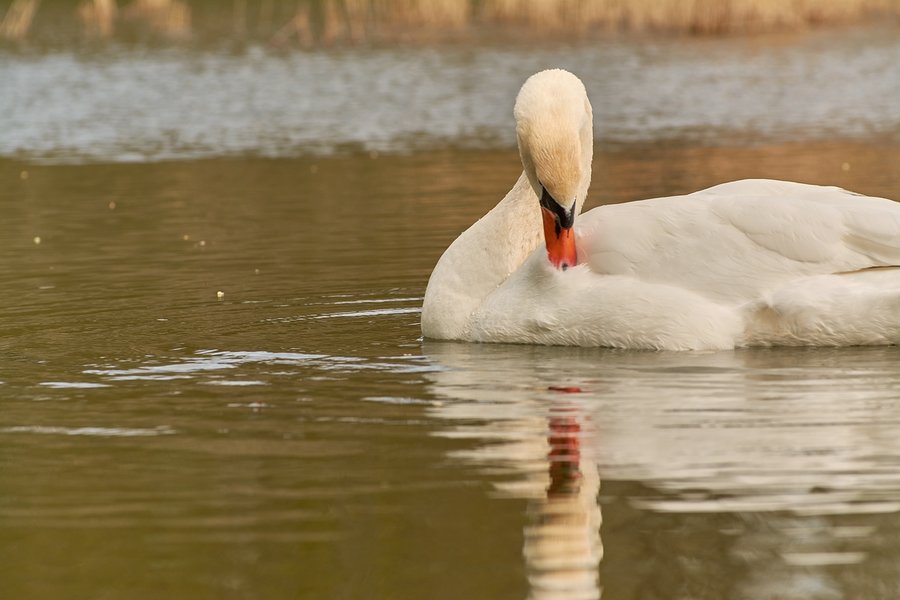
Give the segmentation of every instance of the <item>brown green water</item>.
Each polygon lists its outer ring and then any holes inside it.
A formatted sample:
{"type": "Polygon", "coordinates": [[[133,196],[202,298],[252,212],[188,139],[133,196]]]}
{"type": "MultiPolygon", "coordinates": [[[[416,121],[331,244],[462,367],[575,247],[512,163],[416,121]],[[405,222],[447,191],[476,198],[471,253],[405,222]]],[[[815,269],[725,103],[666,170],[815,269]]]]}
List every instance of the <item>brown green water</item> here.
{"type": "Polygon", "coordinates": [[[837,599],[900,598],[900,348],[782,349],[702,353],[663,353],[422,342],[418,310],[430,270],[451,239],[499,200],[521,172],[511,141],[511,99],[525,75],[547,65],[569,66],[583,76],[594,101],[598,138],[590,205],[679,193],[738,178],[769,177],[839,185],[865,194],[900,198],[900,77],[896,31],[879,30],[751,40],[614,42],[585,47],[391,50],[289,55],[128,49],[94,55],[33,51],[0,53],[0,515],[0,599],[406,598],[837,599]]]}
{"type": "MultiPolygon", "coordinates": [[[[547,593],[547,578],[574,576],[584,597],[637,598],[878,598],[899,594],[900,526],[900,353],[896,348],[667,353],[422,343],[417,312],[430,268],[453,236],[498,199],[518,173],[515,152],[445,151],[404,156],[186,161],[131,165],[40,166],[6,160],[0,164],[4,216],[0,286],[4,292],[0,345],[0,590],[4,598],[515,598],[581,596],[547,593]],[[551,391],[550,386],[579,386],[581,395],[551,391]],[[548,482],[551,464],[567,466],[548,482]]],[[[876,195],[900,191],[897,147],[847,142],[748,148],[636,147],[598,153],[593,198],[616,201],[698,187],[749,173],[830,181],[876,195]]]]}

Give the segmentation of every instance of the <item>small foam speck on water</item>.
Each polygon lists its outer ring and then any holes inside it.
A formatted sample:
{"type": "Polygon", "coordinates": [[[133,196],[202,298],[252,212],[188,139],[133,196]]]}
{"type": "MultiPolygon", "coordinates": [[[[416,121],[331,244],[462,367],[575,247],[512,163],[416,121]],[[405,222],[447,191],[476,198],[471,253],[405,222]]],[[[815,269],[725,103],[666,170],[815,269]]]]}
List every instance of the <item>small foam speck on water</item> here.
{"type": "Polygon", "coordinates": [[[33,239],[34,244],[36,245],[40,245],[41,243],[41,237],[39,236],[35,236],[33,239]]]}

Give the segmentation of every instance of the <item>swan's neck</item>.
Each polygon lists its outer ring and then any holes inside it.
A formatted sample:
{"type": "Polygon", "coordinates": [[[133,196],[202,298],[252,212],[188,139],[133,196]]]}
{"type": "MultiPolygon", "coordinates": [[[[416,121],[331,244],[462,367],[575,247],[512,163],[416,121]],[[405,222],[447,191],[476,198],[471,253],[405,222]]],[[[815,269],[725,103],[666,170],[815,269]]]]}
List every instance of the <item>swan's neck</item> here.
{"type": "Polygon", "coordinates": [[[426,337],[442,339],[459,339],[463,337],[471,316],[489,294],[504,282],[524,261],[527,256],[542,243],[542,225],[538,199],[524,172],[513,188],[498,205],[460,235],[443,254],[431,275],[425,294],[422,312],[422,331],[426,337]]]}

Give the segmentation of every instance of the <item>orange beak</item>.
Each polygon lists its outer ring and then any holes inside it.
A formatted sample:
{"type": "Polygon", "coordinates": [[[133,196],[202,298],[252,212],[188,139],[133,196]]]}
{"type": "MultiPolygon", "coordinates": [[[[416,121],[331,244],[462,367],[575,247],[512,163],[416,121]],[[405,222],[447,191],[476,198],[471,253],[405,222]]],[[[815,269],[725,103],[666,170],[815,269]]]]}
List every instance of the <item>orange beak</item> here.
{"type": "Polygon", "coordinates": [[[545,241],[549,260],[558,269],[565,270],[569,267],[577,265],[577,257],[573,227],[563,228],[560,224],[557,215],[549,209],[541,206],[545,241]]]}

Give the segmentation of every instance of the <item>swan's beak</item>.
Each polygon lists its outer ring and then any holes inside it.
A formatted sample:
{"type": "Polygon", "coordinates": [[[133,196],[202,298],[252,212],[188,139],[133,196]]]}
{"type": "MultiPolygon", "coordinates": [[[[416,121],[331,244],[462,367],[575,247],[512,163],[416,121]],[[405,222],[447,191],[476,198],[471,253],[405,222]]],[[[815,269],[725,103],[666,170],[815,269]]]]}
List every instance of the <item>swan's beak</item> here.
{"type": "Polygon", "coordinates": [[[565,270],[569,267],[577,265],[577,257],[573,227],[575,215],[573,210],[565,209],[548,194],[544,189],[540,202],[542,214],[545,242],[550,262],[558,269],[565,270]]]}

